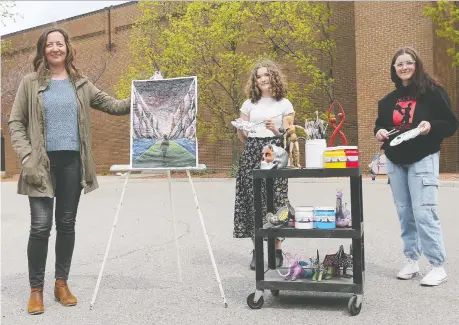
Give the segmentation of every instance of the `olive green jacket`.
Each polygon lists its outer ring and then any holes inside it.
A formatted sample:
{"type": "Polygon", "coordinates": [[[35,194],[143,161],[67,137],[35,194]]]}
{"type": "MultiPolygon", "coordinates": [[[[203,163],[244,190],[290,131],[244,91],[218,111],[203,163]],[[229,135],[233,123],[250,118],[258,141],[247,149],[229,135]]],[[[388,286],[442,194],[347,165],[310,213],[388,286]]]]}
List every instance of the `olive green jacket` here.
{"type": "MultiPolygon", "coordinates": [[[[12,145],[21,162],[25,157],[30,156],[22,165],[20,177],[18,183],[18,193],[35,197],[54,197],[54,190],[50,172],[50,163],[46,151],[46,127],[43,117],[44,110],[42,94],[48,86],[49,79],[39,81],[37,72],[26,75],[22,80],[17,92],[8,124],[12,145]]],[[[91,107],[113,115],[124,115],[130,113],[130,97],[123,100],[117,100],[96,88],[87,78],[83,77],[74,83],[78,103],[78,124],[80,140],[81,169],[81,185],[84,189],[84,193],[88,193],[98,188],[98,184],[96,176],[96,167],[91,148],[92,143],[90,113],[91,107]]]]}

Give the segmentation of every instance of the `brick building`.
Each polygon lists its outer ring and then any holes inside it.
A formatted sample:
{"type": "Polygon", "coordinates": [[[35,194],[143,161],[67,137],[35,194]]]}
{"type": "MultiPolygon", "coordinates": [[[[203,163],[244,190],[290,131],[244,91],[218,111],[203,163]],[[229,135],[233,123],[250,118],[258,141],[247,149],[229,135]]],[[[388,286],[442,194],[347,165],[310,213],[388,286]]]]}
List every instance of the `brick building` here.
{"type": "MultiPolygon", "coordinates": [[[[372,134],[373,125],[377,111],[377,101],[392,89],[389,68],[391,58],[396,49],[403,45],[412,45],[420,52],[428,72],[438,78],[448,91],[457,115],[459,116],[459,70],[451,69],[451,58],[446,55],[447,43],[436,36],[434,26],[430,19],[423,17],[423,9],[429,2],[330,2],[334,14],[332,23],[337,27],[334,36],[337,43],[335,62],[335,97],[343,106],[346,112],[345,133],[350,145],[359,145],[362,167],[367,165],[379,147],[372,134]],[[403,29],[394,18],[394,8],[398,12],[411,13],[404,16],[403,29]]],[[[130,2],[54,23],[70,32],[77,54],[77,66],[102,90],[114,96],[113,86],[118,82],[122,71],[130,63],[130,30],[139,14],[136,2],[130,2]]],[[[31,64],[37,39],[44,29],[52,25],[48,24],[3,36],[4,40],[10,40],[13,48],[21,50],[2,56],[2,134],[5,138],[6,174],[13,174],[19,172],[19,163],[10,143],[7,123],[14,95],[21,77],[32,69],[31,64]]],[[[93,132],[93,150],[99,173],[107,171],[112,164],[129,164],[129,116],[115,117],[93,110],[92,114],[93,132]]],[[[200,162],[215,170],[229,169],[231,165],[231,143],[227,141],[212,142],[204,138],[199,138],[199,154],[200,162]]],[[[441,172],[459,172],[459,133],[443,142],[441,158],[441,172]]],[[[325,99],[314,99],[322,104],[323,112],[328,109],[325,99]]]]}

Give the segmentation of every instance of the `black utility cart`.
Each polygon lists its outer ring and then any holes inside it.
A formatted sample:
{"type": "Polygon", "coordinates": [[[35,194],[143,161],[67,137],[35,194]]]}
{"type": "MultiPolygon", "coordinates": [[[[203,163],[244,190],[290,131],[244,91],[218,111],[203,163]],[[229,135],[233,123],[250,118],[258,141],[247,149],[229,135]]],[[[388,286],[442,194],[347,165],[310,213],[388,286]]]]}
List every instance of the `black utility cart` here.
{"type": "Polygon", "coordinates": [[[277,296],[280,290],[291,290],[324,292],[347,293],[353,294],[349,301],[348,306],[349,313],[354,316],[359,314],[362,306],[365,264],[364,257],[363,207],[362,200],[362,177],[360,168],[336,168],[331,169],[279,169],[263,170],[257,169],[253,170],[254,201],[255,211],[256,291],[248,296],[247,303],[250,308],[257,309],[261,308],[264,302],[263,295],[264,290],[270,290],[273,296],[277,296]],[[352,228],[321,229],[263,228],[262,203],[262,181],[266,178],[268,212],[273,212],[273,178],[326,178],[329,177],[350,177],[352,228]],[[316,282],[308,278],[300,278],[294,281],[287,281],[279,277],[275,261],[275,238],[347,238],[352,239],[353,255],[353,277],[349,279],[343,278],[327,280],[316,282]],[[268,270],[264,271],[263,237],[268,238],[268,270]]]}

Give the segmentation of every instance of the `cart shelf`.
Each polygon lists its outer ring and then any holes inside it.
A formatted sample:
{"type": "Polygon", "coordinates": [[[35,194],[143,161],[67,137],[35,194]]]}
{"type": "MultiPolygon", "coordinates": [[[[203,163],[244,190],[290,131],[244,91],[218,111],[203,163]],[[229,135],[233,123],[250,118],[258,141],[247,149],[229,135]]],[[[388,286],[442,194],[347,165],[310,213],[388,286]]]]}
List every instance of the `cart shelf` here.
{"type": "Polygon", "coordinates": [[[254,169],[253,172],[253,179],[264,178],[323,178],[346,177],[361,176],[361,168],[319,168],[315,169],[297,168],[286,168],[282,169],[274,169],[270,170],[254,169]]]}
{"type": "MultiPolygon", "coordinates": [[[[268,270],[265,274],[265,279],[261,281],[257,282],[257,289],[262,290],[262,289],[273,290],[291,290],[323,292],[330,292],[349,293],[362,292],[362,285],[353,283],[352,278],[335,277],[329,280],[313,281],[309,278],[299,278],[294,281],[282,279],[277,270],[268,270]]],[[[288,272],[288,268],[280,268],[279,270],[284,274],[288,272]]]]}
{"type": "Polygon", "coordinates": [[[351,228],[323,229],[307,229],[285,228],[269,228],[265,229],[258,229],[255,236],[270,237],[297,238],[360,238],[363,234],[363,230],[359,231],[351,228]]]}

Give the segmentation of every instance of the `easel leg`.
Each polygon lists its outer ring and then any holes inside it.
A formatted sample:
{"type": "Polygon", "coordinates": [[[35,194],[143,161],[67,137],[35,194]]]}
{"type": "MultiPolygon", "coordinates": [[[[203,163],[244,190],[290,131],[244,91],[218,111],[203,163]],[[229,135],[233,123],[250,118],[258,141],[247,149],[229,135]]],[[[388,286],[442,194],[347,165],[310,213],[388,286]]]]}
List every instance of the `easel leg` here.
{"type": "Polygon", "coordinates": [[[127,174],[122,191],[120,201],[117,208],[114,220],[114,223],[110,234],[102,264],[99,274],[95,289],[92,300],[90,304],[90,309],[93,309],[96,297],[100,284],[105,265],[108,255],[109,250],[110,248],[113,235],[118,219],[119,214],[124,198],[125,193],[130,175],[130,170],[127,174]]]}
{"type": "Polygon", "coordinates": [[[209,239],[207,233],[203,217],[200,209],[199,204],[197,197],[191,177],[189,170],[186,171],[186,172],[190,182],[194,197],[198,213],[201,223],[205,237],[208,248],[209,253],[214,270],[221,294],[224,303],[224,307],[227,308],[228,304],[225,297],[222,285],[220,278],[215,260],[213,254],[209,239]]]}
{"type": "Polygon", "coordinates": [[[171,173],[169,169],[167,172],[169,188],[170,199],[171,209],[173,220],[174,237],[176,246],[177,257],[177,261],[179,277],[179,281],[182,282],[182,276],[181,263],[180,258],[178,241],[176,225],[176,219],[174,205],[172,191],[171,173]]]}

